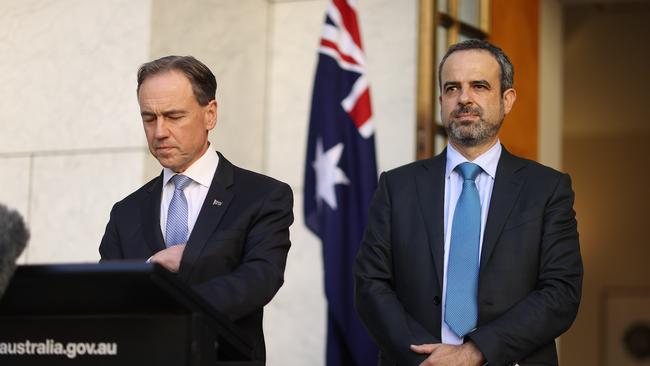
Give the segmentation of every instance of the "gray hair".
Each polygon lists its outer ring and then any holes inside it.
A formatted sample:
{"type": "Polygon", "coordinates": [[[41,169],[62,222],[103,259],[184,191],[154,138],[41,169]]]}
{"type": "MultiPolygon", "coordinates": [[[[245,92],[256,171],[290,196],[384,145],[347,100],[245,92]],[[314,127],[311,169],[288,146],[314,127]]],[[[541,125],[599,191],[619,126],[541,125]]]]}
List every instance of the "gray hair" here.
{"type": "Polygon", "coordinates": [[[154,75],[169,71],[178,71],[184,74],[189,80],[192,86],[193,92],[198,103],[203,106],[207,105],[210,101],[215,100],[217,85],[216,79],[214,75],[206,65],[191,56],[167,56],[145,63],[139,68],[137,78],[137,93],[142,83],[148,78],[154,75]]]}

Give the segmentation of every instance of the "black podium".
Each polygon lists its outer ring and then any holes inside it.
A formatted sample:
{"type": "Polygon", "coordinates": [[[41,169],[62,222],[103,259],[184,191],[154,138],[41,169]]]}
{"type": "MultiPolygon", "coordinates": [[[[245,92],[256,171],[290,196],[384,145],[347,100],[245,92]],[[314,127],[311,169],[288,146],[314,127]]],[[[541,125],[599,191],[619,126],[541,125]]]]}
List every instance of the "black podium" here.
{"type": "Polygon", "coordinates": [[[55,265],[30,265],[18,267],[9,287],[0,302],[0,365],[212,365],[257,365],[249,360],[252,347],[237,328],[165,269],[155,264],[120,262],[112,263],[55,265]],[[227,350],[229,361],[217,360],[217,350],[227,350]]]}

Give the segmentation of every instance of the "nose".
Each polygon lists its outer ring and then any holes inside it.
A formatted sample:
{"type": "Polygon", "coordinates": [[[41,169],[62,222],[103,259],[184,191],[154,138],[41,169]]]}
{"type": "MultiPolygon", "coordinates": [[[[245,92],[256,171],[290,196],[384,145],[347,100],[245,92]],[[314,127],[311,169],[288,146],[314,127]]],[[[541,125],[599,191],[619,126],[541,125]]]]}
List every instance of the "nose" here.
{"type": "Polygon", "coordinates": [[[167,127],[163,116],[158,116],[155,123],[154,137],[157,139],[163,139],[167,137],[169,133],[169,131],[167,127]]]}
{"type": "Polygon", "coordinates": [[[470,94],[470,89],[468,88],[462,88],[458,100],[460,105],[467,105],[472,103],[473,101],[472,97],[470,94]]]}

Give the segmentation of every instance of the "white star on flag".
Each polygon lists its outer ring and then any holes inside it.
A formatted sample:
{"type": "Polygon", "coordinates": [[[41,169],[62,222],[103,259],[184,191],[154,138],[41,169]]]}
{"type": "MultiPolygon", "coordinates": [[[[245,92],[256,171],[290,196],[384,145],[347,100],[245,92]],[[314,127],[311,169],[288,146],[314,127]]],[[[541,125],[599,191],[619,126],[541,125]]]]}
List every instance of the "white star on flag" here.
{"type": "Polygon", "coordinates": [[[312,165],[315,170],[316,176],[316,200],[320,203],[319,197],[333,210],[337,209],[337,203],[335,189],[335,184],[348,184],[350,183],[343,170],[337,167],[343,151],[344,145],[342,141],[325,152],[324,153],[322,139],[318,139],[316,149],[316,158],[312,165]]]}

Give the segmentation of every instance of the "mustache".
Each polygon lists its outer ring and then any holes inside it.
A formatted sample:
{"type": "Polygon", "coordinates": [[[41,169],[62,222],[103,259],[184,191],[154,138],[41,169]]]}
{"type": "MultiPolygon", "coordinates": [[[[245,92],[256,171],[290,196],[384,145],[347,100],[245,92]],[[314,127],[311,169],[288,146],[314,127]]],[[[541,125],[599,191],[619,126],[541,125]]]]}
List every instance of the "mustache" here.
{"type": "Polygon", "coordinates": [[[451,116],[454,117],[458,117],[462,114],[471,114],[476,115],[480,117],[483,113],[481,108],[477,106],[472,107],[472,106],[467,105],[463,105],[453,111],[452,110],[451,116]]]}

